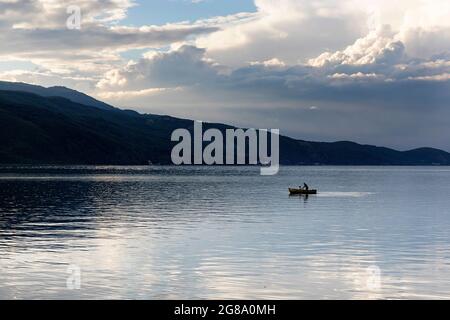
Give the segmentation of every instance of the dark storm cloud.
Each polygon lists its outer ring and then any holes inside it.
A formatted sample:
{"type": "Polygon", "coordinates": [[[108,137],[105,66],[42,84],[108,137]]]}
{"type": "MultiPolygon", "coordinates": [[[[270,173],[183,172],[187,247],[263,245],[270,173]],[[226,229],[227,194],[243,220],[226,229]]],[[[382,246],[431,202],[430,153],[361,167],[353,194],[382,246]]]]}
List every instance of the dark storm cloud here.
{"type": "MultiPolygon", "coordinates": [[[[189,45],[167,53],[158,53],[124,69],[115,71],[101,82],[102,89],[109,90],[120,88],[124,91],[136,89],[182,87],[191,95],[200,97],[198,101],[219,101],[231,107],[222,109],[222,117],[235,123],[250,126],[282,127],[288,133],[298,137],[308,137],[323,140],[345,139],[385,144],[402,148],[407,146],[422,145],[450,148],[450,142],[441,134],[450,130],[450,81],[448,77],[450,65],[441,55],[428,59],[413,59],[404,54],[403,43],[389,43],[389,50],[381,50],[371,63],[363,64],[337,63],[327,63],[317,66],[308,65],[286,66],[272,62],[258,63],[231,71],[206,59],[204,50],[189,45]],[[239,110],[231,106],[240,106],[239,110]],[[245,113],[250,117],[245,120],[245,113]]],[[[196,116],[200,117],[208,111],[202,111],[196,116]]]]}
{"type": "MultiPolygon", "coordinates": [[[[159,53],[149,59],[141,59],[138,63],[130,65],[125,69],[116,71],[115,76],[125,80],[126,86],[121,89],[131,90],[156,87],[196,86],[196,90],[230,91],[243,97],[247,94],[253,98],[256,92],[263,100],[294,102],[301,100],[317,100],[343,102],[363,102],[367,104],[378,102],[388,105],[395,104],[404,104],[411,107],[426,104],[430,106],[446,104],[449,100],[449,81],[444,76],[450,72],[450,66],[448,62],[438,58],[434,60],[416,59],[409,59],[401,54],[383,55],[372,64],[362,65],[352,65],[340,64],[332,66],[326,65],[318,67],[303,65],[288,67],[259,64],[240,68],[229,73],[224,72],[220,67],[204,58],[205,50],[190,46],[184,46],[178,50],[167,53],[159,53]]],[[[396,44],[401,52],[402,45],[396,44]]],[[[102,83],[107,87],[107,79],[102,83]]]]}

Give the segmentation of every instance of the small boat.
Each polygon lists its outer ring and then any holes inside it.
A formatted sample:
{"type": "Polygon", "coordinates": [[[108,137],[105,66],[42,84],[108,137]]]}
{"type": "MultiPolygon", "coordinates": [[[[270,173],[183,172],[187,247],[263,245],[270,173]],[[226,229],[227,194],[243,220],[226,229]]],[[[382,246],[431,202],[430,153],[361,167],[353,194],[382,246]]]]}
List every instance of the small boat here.
{"type": "Polygon", "coordinates": [[[307,190],[303,189],[289,188],[289,193],[292,195],[298,194],[299,195],[312,195],[317,194],[317,190],[311,189],[307,190]]]}

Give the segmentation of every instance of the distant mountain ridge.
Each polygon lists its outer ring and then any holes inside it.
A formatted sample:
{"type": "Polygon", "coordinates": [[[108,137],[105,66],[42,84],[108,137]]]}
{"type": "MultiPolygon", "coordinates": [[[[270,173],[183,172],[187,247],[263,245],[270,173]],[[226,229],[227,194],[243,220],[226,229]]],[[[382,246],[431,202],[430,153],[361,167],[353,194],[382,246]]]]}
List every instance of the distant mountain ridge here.
{"type": "Polygon", "coordinates": [[[85,94],[62,86],[56,86],[47,88],[45,87],[18,82],[10,82],[0,81],[0,90],[11,91],[20,91],[24,92],[33,93],[45,97],[59,96],[60,97],[66,98],[74,102],[106,110],[111,110],[116,108],[107,104],[85,94]]]}
{"type": "MultiPolygon", "coordinates": [[[[0,90],[0,164],[68,164],[103,165],[145,165],[150,161],[155,164],[171,164],[170,154],[174,143],[169,140],[174,129],[183,128],[193,130],[193,121],[165,116],[141,114],[134,111],[117,109],[73,90],[61,87],[45,88],[23,84],[8,86],[17,89],[24,88],[28,90],[0,90]],[[45,92],[45,96],[36,93],[41,91],[45,92]],[[55,96],[56,92],[65,96],[55,96]],[[85,100],[87,104],[78,103],[85,100]]],[[[387,148],[359,144],[346,141],[331,143],[302,141],[280,136],[280,163],[287,165],[450,165],[450,153],[438,149],[422,148],[403,152],[387,148]]],[[[233,127],[222,124],[204,124],[204,130],[213,127],[222,130],[233,127]]],[[[1,82],[0,87],[8,87],[7,83],[1,82]]]]}

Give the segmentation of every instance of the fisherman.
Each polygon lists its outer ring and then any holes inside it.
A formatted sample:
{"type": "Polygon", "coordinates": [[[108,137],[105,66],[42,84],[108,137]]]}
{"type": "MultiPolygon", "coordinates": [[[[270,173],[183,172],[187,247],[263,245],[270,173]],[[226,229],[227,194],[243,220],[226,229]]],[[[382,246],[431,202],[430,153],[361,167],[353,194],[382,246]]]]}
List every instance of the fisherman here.
{"type": "Polygon", "coordinates": [[[305,183],[304,182],[303,188],[304,190],[309,191],[309,186],[305,183]]]}

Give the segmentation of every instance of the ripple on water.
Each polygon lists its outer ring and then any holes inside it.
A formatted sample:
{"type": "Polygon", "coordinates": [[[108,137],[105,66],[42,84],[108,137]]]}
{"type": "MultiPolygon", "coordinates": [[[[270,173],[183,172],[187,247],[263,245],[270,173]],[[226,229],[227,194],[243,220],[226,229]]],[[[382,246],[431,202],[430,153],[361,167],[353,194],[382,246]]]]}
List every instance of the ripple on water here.
{"type": "Polygon", "coordinates": [[[349,298],[450,298],[450,216],[447,211],[450,206],[450,170],[442,168],[283,167],[279,175],[274,177],[260,177],[257,168],[93,167],[76,167],[0,168],[0,298],[135,298],[139,299],[158,298],[240,298],[244,299],[349,298]],[[82,291],[67,290],[67,268],[71,265],[80,266],[82,273],[82,291]],[[304,182],[319,189],[319,195],[307,197],[288,197],[287,188],[304,182]],[[379,270],[379,277],[374,279],[374,270],[379,270]]]}

